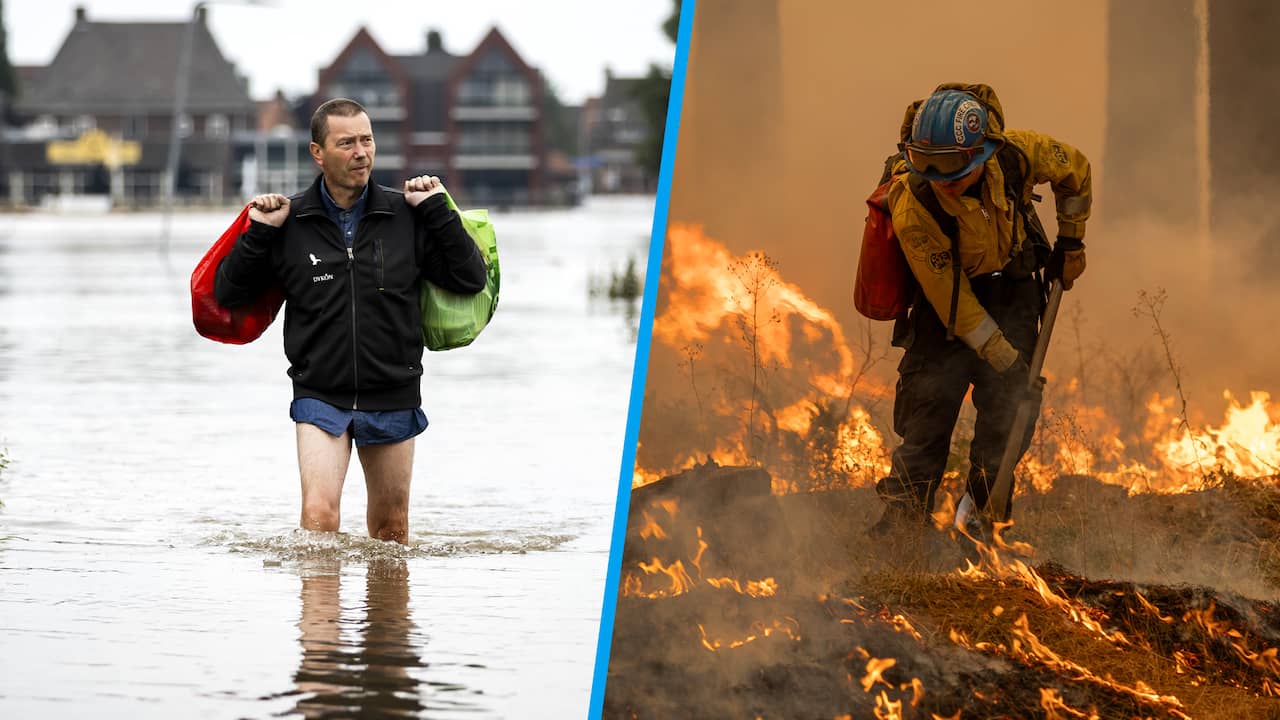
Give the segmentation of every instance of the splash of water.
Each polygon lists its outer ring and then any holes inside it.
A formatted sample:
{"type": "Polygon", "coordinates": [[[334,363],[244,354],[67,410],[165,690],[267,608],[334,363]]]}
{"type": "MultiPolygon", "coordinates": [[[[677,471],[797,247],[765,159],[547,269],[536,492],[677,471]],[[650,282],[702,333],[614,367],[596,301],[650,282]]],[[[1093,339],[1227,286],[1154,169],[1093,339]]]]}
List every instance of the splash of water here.
{"type": "Polygon", "coordinates": [[[220,531],[201,542],[201,546],[224,547],[234,553],[265,556],[266,561],[338,561],[363,563],[431,557],[447,557],[504,553],[516,554],[554,550],[576,538],[572,535],[558,534],[521,534],[495,535],[490,533],[469,537],[455,535],[435,536],[428,534],[410,537],[408,545],[340,532],[317,532],[298,528],[287,532],[265,536],[237,530],[220,531]]]}

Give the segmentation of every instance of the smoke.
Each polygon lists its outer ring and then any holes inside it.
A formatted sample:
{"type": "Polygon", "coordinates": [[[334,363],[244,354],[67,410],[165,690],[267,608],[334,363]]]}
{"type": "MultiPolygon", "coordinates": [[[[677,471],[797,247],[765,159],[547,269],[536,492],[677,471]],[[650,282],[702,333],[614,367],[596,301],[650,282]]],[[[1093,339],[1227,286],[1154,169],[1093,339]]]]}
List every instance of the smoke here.
{"type": "MultiPolygon", "coordinates": [[[[1280,394],[1271,359],[1280,345],[1263,324],[1280,306],[1280,295],[1270,289],[1272,247],[1280,237],[1280,222],[1270,210],[1275,191],[1254,181],[1243,191],[1231,167],[1214,164],[1211,176],[1199,175],[1196,120],[1197,22],[1192,2],[1061,3],[996,0],[968,17],[958,17],[953,3],[919,2],[906,14],[897,6],[860,3],[709,0],[698,4],[670,210],[671,222],[698,224],[737,255],[759,249],[775,260],[782,276],[798,285],[854,336],[864,324],[850,301],[866,199],[896,141],[904,107],[946,80],[991,84],[1003,103],[1008,127],[1036,129],[1080,148],[1093,162],[1094,212],[1087,231],[1089,269],[1063,305],[1078,321],[1071,331],[1089,352],[1127,358],[1162,349],[1149,320],[1133,314],[1139,291],[1168,290],[1162,320],[1191,405],[1210,418],[1221,417],[1224,388],[1243,398],[1252,389],[1280,394]],[[1213,224],[1202,223],[1201,178],[1211,177],[1213,224]]],[[[1214,157],[1238,158],[1228,152],[1230,127],[1215,113],[1214,157]]],[[[1058,340],[1050,355],[1049,370],[1070,375],[1068,344],[1058,340]]],[[[1213,42],[1226,47],[1229,18],[1215,14],[1213,42]]],[[[1040,213],[1051,234],[1057,226],[1048,188],[1040,213]]],[[[1272,116],[1261,104],[1272,100],[1253,94],[1258,119],[1272,116]]],[[[1172,392],[1172,376],[1166,367],[1157,389],[1172,392]]],[[[882,380],[892,380],[892,362],[881,365],[882,380]]],[[[887,322],[872,329],[886,340],[887,322]]]]}
{"type": "Polygon", "coordinates": [[[806,288],[819,304],[833,309],[847,326],[854,320],[851,287],[867,197],[878,178],[884,158],[895,150],[904,108],[943,81],[985,82],[997,89],[1012,127],[1031,127],[1057,136],[1096,157],[1101,151],[1105,119],[1105,67],[1101,1],[1054,8],[1054,17],[1038,17],[1020,2],[996,2],[956,27],[952,3],[916,3],[906,16],[895,7],[844,3],[775,3],[763,0],[741,3],[716,0],[698,5],[670,212],[673,222],[700,223],[737,253],[760,248],[777,259],[784,274],[806,288]],[[773,8],[773,41],[758,45],[747,40],[764,32],[768,11],[743,12],[742,8],[773,8]],[[751,121],[762,113],[777,119],[772,127],[751,121]],[[1062,47],[1063,53],[1045,53],[1045,47],[1062,47]]]}
{"type": "MultiPolygon", "coordinates": [[[[851,295],[867,198],[897,141],[904,108],[944,81],[991,84],[1001,99],[1008,127],[1038,130],[1080,149],[1092,160],[1094,203],[1087,233],[1089,269],[1064,302],[1047,367],[1051,382],[1045,407],[1076,407],[1078,416],[1043,417],[1037,443],[1058,442],[1040,457],[1051,473],[1080,472],[1017,497],[1013,535],[1032,539],[1039,554],[1089,574],[1158,583],[1201,582],[1255,596],[1272,595],[1277,575],[1274,522],[1263,522],[1254,505],[1275,508],[1274,493],[1255,500],[1238,486],[1200,493],[1135,495],[1091,477],[1093,468],[1065,468],[1057,449],[1071,444],[1140,447],[1156,417],[1147,407],[1152,391],[1173,395],[1175,369],[1195,423],[1222,419],[1224,389],[1244,401],[1252,389],[1280,393],[1273,362],[1280,344],[1266,322],[1280,307],[1271,277],[1280,241],[1275,185],[1222,146],[1267,138],[1257,127],[1274,115],[1271,96],[1252,96],[1254,120],[1230,126],[1241,92],[1221,97],[1204,92],[1217,76],[1203,65],[1203,0],[990,1],[979,7],[925,0],[905,6],[830,1],[698,0],[686,88],[638,458],[646,470],[667,469],[711,452],[741,461],[745,452],[794,485],[803,479],[786,448],[749,445],[785,424],[786,410],[823,396],[809,378],[872,366],[856,390],[877,428],[887,428],[898,350],[886,351],[890,327],[858,317],[851,295]],[[768,256],[777,275],[772,291],[794,288],[834,317],[820,324],[775,297],[758,335],[768,340],[760,351],[734,317],[666,326],[720,290],[725,305],[748,309],[749,283],[733,276],[696,286],[684,276],[720,274],[755,251],[768,256]],[[728,250],[689,254],[690,227],[728,250]],[[776,332],[785,331],[789,363],[770,366],[776,332]],[[730,437],[749,444],[735,456],[719,444],[730,437]],[[1206,137],[1205,116],[1219,129],[1206,137]]],[[[609,716],[688,714],[699,706],[709,716],[766,714],[743,704],[753,681],[793,703],[832,692],[815,678],[832,674],[862,677],[862,665],[845,667],[856,643],[905,664],[914,654],[871,634],[852,641],[824,630],[832,608],[812,606],[811,598],[860,594],[879,575],[910,585],[959,566],[952,547],[887,547],[864,534],[882,508],[868,482],[877,465],[863,461],[858,481],[817,487],[831,492],[737,498],[722,485],[684,484],[679,518],[652,511],[671,538],[660,543],[629,530],[623,572],[636,574],[639,561],[683,559],[694,581],[723,574],[744,582],[774,576],[779,597],[746,599],[699,583],[685,594],[658,600],[624,597],[619,604],[609,683],[609,716]],[[704,647],[707,638],[725,643],[789,613],[806,639],[765,638],[735,654],[704,647]],[[654,692],[688,676],[690,692],[654,692]],[[694,504],[695,493],[720,493],[694,504]]],[[[1215,48],[1228,48],[1234,19],[1219,14],[1206,35],[1215,48]]],[[[1039,209],[1047,230],[1055,231],[1052,194],[1039,209]]],[[[633,494],[631,524],[649,503],[640,491],[633,494]]],[[[913,666],[931,690],[946,683],[913,666]]],[[[977,687],[968,675],[956,687],[977,687]]]]}
{"type": "MultiPolygon", "coordinates": [[[[1048,362],[1051,395],[1102,408],[1121,427],[1087,426],[1085,441],[1129,440],[1143,431],[1151,393],[1174,394],[1175,369],[1195,423],[1222,419],[1225,389],[1244,401],[1252,389],[1280,395],[1279,377],[1271,369],[1280,344],[1265,323],[1280,307],[1271,279],[1280,233],[1273,188],[1225,148],[1232,140],[1258,142],[1260,119],[1274,117],[1270,96],[1252,96],[1256,119],[1234,125],[1222,107],[1242,107],[1240,96],[1205,93],[1219,75],[1205,71],[1203,6],[1191,0],[1065,3],[994,0],[961,17],[954,3],[926,0],[902,7],[872,3],[699,0],[694,27],[669,215],[673,228],[699,227],[729,254],[682,258],[673,230],[665,250],[656,326],[691,299],[673,296],[679,272],[721,272],[734,259],[761,251],[774,262],[780,286],[793,286],[835,317],[821,335],[791,346],[790,370],[755,361],[740,328],[729,320],[700,336],[677,336],[658,326],[651,355],[638,458],[645,469],[664,469],[703,457],[732,433],[762,434],[768,425],[720,403],[759,392],[771,412],[785,409],[815,389],[804,383],[814,367],[846,366],[838,352],[852,353],[852,363],[873,365],[859,392],[878,428],[886,428],[898,351],[885,352],[890,326],[861,319],[852,305],[852,289],[867,198],[897,141],[904,108],[944,81],[991,84],[1002,101],[1007,127],[1041,131],[1082,150],[1092,161],[1094,205],[1087,232],[1089,269],[1065,299],[1048,362]],[[1143,307],[1139,292],[1164,301],[1143,307]]],[[[1091,518],[1084,502],[1068,522],[1054,510],[1055,494],[1039,514],[1027,500],[1023,530],[1045,540],[1047,556],[1068,559],[1086,569],[1153,579],[1164,574],[1258,592],[1245,575],[1213,574],[1209,557],[1186,549],[1175,569],[1172,555],[1142,541],[1165,521],[1161,512],[1116,511],[1091,518]]],[[[860,529],[870,525],[879,506],[861,478],[856,512],[841,519],[860,529]]],[[[808,568],[792,578],[816,587],[848,576],[848,567],[808,568]]],[[[1218,14],[1207,37],[1221,58],[1231,47],[1231,18],[1218,14]]],[[[788,512],[789,528],[824,527],[829,517],[788,512]]],[[[1044,187],[1040,216],[1051,234],[1056,228],[1052,194],[1044,187]]],[[[761,536],[761,548],[789,547],[761,536]]],[[[742,283],[728,294],[749,295],[742,283]]]]}
{"type": "MultiPolygon", "coordinates": [[[[1152,392],[1171,397],[1180,381],[1192,423],[1218,422],[1225,407],[1224,390],[1245,401],[1254,389],[1280,396],[1280,379],[1271,368],[1280,345],[1266,323],[1280,308],[1271,278],[1280,232],[1274,186],[1258,181],[1273,154],[1259,150],[1253,165],[1233,146],[1258,147],[1275,99],[1252,92],[1246,111],[1243,92],[1222,68],[1240,68],[1231,37],[1251,28],[1233,5],[1162,0],[1062,3],[995,0],[963,18],[952,3],[928,0],[902,8],[868,3],[701,0],[695,20],[669,216],[673,226],[696,226],[738,258],[761,251],[774,261],[780,284],[793,285],[834,316],[836,331],[792,348],[791,373],[773,368],[758,374],[740,329],[727,321],[705,337],[673,341],[659,326],[650,360],[639,459],[650,470],[672,467],[718,449],[717,443],[735,430],[761,433],[754,419],[715,403],[759,392],[771,411],[784,409],[812,390],[803,381],[814,365],[831,367],[836,338],[848,343],[855,364],[873,365],[860,390],[877,427],[885,429],[898,350],[887,352],[889,325],[860,319],[850,301],[866,204],[885,157],[895,150],[904,108],[945,80],[991,84],[1001,99],[1008,127],[1038,130],[1080,148],[1092,161],[1094,205],[1087,232],[1089,269],[1066,298],[1047,364],[1051,397],[1102,408],[1120,427],[1109,436],[1129,441],[1143,434],[1152,392]],[[1139,292],[1163,301],[1144,306],[1139,292]]],[[[659,325],[668,317],[678,269],[674,234],[667,244],[657,311],[659,325]]],[[[1051,234],[1056,228],[1052,194],[1043,188],[1042,218],[1051,234]]],[[[692,272],[724,271],[725,256],[705,256],[692,272]]],[[[1102,442],[1100,424],[1090,431],[1102,442]]]]}

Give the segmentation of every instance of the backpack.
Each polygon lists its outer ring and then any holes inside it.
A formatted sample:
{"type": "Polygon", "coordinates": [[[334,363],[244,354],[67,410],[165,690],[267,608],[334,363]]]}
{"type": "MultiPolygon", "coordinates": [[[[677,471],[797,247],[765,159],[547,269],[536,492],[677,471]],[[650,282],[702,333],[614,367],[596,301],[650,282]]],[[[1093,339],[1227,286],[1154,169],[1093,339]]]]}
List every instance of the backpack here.
{"type": "MultiPolygon", "coordinates": [[[[906,170],[903,162],[905,149],[886,158],[879,184],[867,199],[868,212],[865,223],[854,289],[855,308],[863,315],[874,320],[903,320],[918,297],[918,285],[894,232],[888,202],[888,190],[893,181],[906,170]]],[[[1047,259],[1049,247],[1043,227],[1031,203],[1041,198],[1034,193],[1027,193],[1024,186],[1031,164],[1022,149],[1006,141],[995,154],[1003,175],[1005,194],[1015,209],[1015,234],[1021,217],[1027,251],[1010,261],[1008,270],[1025,277],[1042,267],[1047,259]]],[[[953,288],[947,325],[947,340],[954,339],[954,322],[958,304],[961,269],[958,260],[958,228],[955,218],[942,209],[931,187],[922,177],[912,174],[908,179],[909,188],[918,201],[928,210],[942,231],[951,241],[953,288]]],[[[969,91],[987,106],[989,116],[998,132],[1003,124],[1002,112],[993,91],[982,85],[943,84],[938,89],[954,88],[969,91]]],[[[903,142],[909,137],[912,120],[922,101],[917,101],[908,107],[901,131],[903,142]]]]}
{"type": "Polygon", "coordinates": [[[190,281],[193,325],[200,335],[218,342],[233,344],[245,344],[257,339],[274,320],[284,302],[283,289],[277,285],[271,288],[250,305],[233,309],[223,308],[214,297],[214,283],[219,264],[231,251],[240,235],[250,227],[247,204],[236,219],[205,254],[194,269],[190,281]]]}
{"type": "MultiPolygon", "coordinates": [[[[874,320],[895,320],[906,315],[913,302],[918,284],[908,264],[894,231],[888,201],[889,187],[901,172],[895,173],[894,168],[904,155],[900,152],[887,157],[880,182],[866,201],[868,212],[865,220],[854,290],[855,307],[863,315],[874,320]]],[[[917,176],[912,176],[908,181],[912,192],[933,216],[945,234],[951,237],[958,234],[954,218],[943,211],[927,182],[917,176]]]]}
{"type": "Polygon", "coordinates": [[[500,270],[495,233],[486,209],[460,210],[446,191],[446,200],[449,207],[457,211],[464,228],[476,244],[486,264],[486,285],[481,291],[473,295],[458,294],[439,287],[428,281],[423,281],[420,297],[423,342],[426,348],[433,351],[448,350],[470,345],[487,325],[496,311],[500,285],[500,270]]]}

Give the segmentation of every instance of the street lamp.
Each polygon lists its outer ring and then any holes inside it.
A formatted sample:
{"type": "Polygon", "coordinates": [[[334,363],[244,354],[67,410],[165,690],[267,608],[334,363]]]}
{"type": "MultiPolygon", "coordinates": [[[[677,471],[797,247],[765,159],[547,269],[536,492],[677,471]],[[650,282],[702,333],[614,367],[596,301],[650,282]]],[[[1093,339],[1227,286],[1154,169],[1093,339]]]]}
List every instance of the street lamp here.
{"type": "Polygon", "coordinates": [[[175,88],[166,171],[164,178],[164,193],[163,236],[167,253],[171,237],[171,221],[181,149],[180,123],[185,112],[189,87],[192,49],[196,27],[201,21],[207,6],[216,2],[231,2],[244,5],[266,5],[271,3],[264,0],[202,0],[194,5],[191,16],[186,25],[181,45],[175,83],[175,88]]]}

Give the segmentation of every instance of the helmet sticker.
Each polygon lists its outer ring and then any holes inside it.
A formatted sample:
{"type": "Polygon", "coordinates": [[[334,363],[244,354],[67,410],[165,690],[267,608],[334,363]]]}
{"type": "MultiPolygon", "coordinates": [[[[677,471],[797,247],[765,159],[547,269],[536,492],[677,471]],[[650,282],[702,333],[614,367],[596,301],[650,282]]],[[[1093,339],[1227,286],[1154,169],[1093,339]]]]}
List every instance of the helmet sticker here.
{"type": "Polygon", "coordinates": [[[976,134],[981,132],[981,120],[979,114],[975,111],[971,111],[966,114],[964,122],[967,131],[972,134],[976,134]]]}
{"type": "Polygon", "coordinates": [[[954,137],[957,144],[965,144],[967,130],[970,135],[980,132],[981,128],[980,104],[976,100],[970,99],[960,103],[955,112],[953,122],[954,137]]]}

